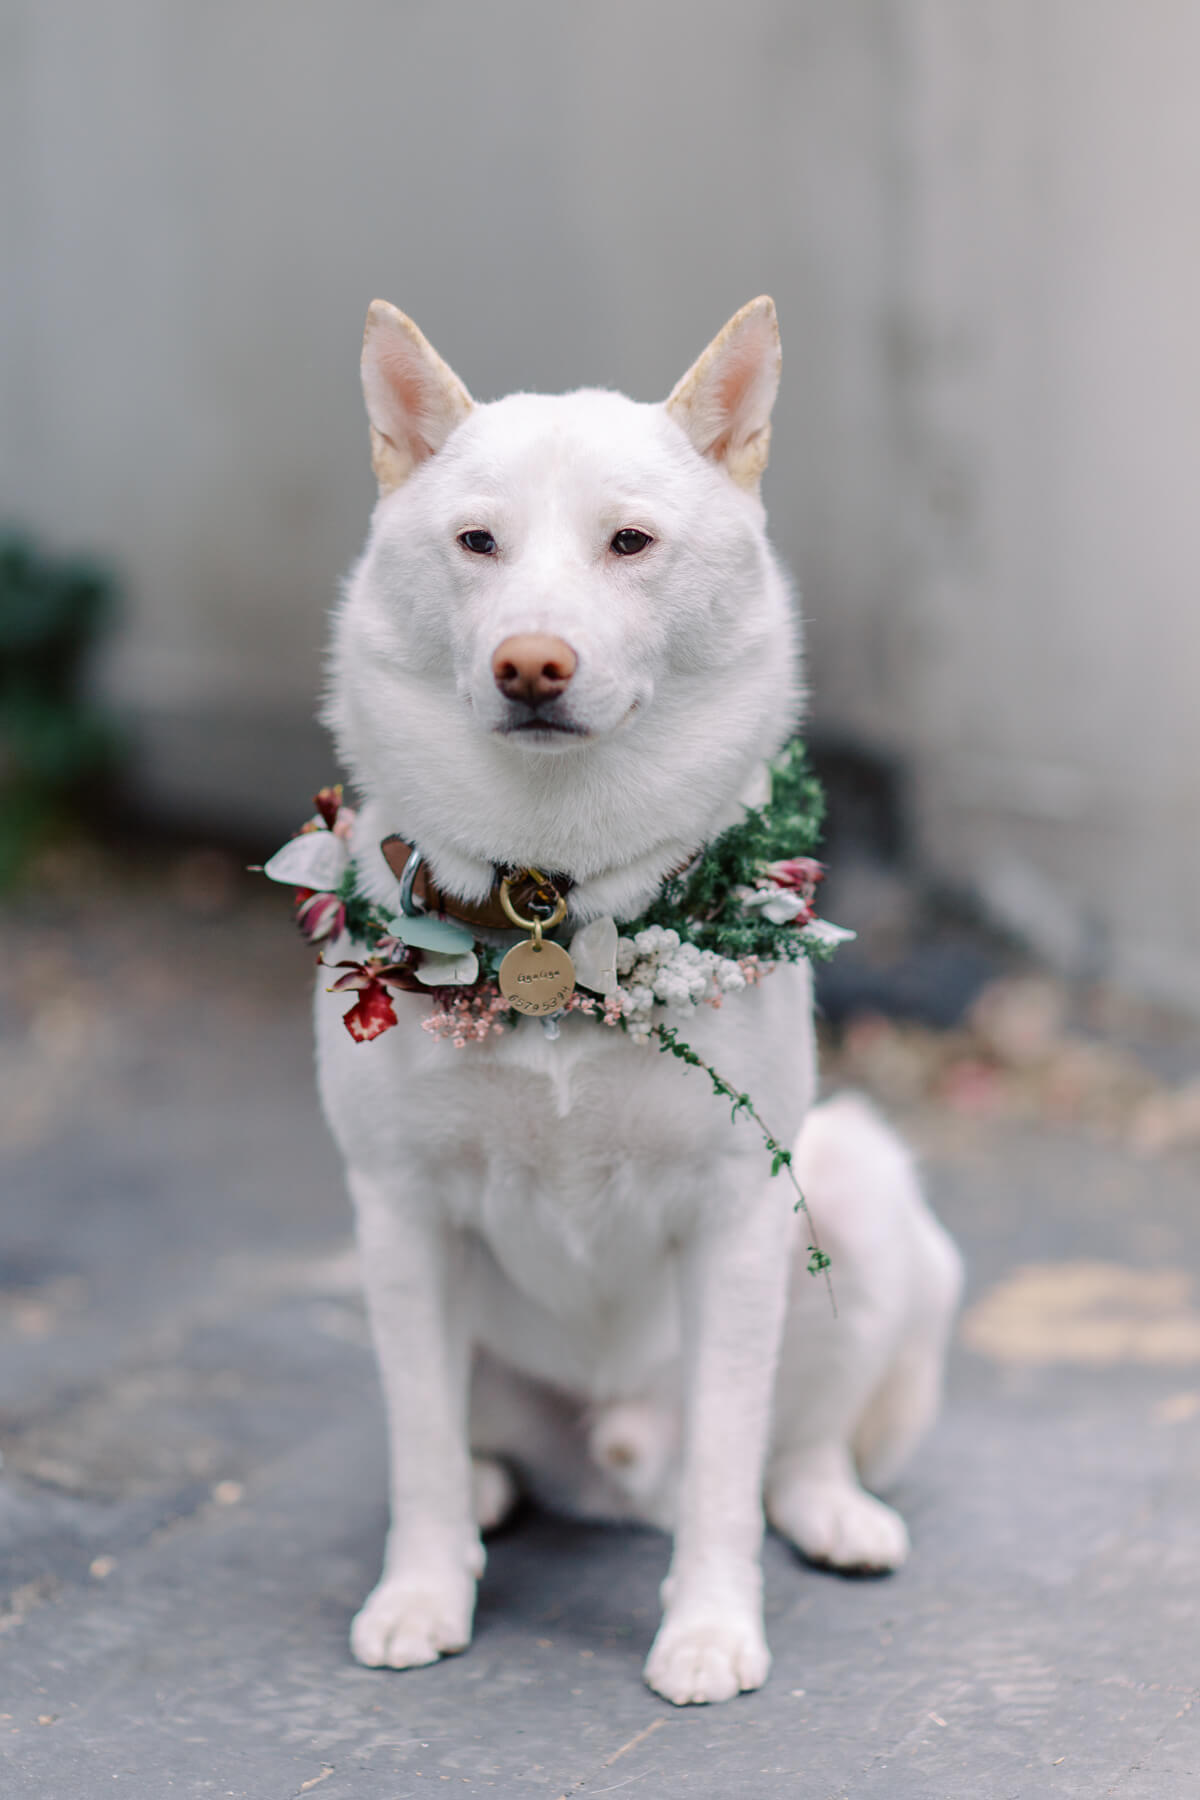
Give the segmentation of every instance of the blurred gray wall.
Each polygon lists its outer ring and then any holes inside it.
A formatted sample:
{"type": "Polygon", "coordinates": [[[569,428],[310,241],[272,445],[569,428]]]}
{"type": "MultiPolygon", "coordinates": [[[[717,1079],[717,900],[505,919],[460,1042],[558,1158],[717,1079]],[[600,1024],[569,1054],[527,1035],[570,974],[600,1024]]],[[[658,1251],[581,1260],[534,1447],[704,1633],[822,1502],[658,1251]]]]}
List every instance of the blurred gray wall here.
{"type": "Polygon", "coordinates": [[[5,209],[0,360],[0,510],[62,546],[106,553],[127,578],[128,613],[105,680],[138,723],[142,793],[156,805],[278,830],[329,763],[311,720],[327,602],[361,539],[373,493],[355,367],[365,303],[379,293],[413,314],[477,395],[598,383],[658,397],[735,307],[764,289],[779,300],[787,365],[766,492],[775,534],[803,587],[817,721],[901,759],[910,772],[923,853],[1070,967],[1101,959],[1131,984],[1200,1005],[1200,503],[1200,0],[607,0],[607,4],[274,0],[7,0],[0,15],[0,183],[5,209]]]}

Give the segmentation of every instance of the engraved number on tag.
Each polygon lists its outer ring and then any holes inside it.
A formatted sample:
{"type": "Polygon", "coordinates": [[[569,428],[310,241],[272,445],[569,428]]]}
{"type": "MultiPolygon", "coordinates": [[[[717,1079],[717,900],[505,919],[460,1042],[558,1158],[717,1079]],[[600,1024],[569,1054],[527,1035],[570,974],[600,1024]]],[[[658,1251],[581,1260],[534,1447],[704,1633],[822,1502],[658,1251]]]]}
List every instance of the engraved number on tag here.
{"type": "Polygon", "coordinates": [[[564,948],[550,941],[530,939],[511,948],[500,964],[497,980],[502,994],[515,1009],[529,1015],[549,1014],[563,1007],[575,989],[575,974],[573,962],[564,948]]]}

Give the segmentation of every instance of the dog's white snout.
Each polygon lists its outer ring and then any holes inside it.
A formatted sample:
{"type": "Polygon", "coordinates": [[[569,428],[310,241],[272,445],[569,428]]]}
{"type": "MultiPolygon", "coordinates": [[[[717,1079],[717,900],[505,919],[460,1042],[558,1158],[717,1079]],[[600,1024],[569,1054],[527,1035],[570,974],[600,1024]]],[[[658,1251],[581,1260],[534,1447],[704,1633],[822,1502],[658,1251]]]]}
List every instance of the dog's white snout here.
{"type": "Polygon", "coordinates": [[[531,632],[509,636],[500,643],[492,656],[492,672],[496,686],[506,698],[533,706],[558,698],[565,690],[575,674],[578,662],[577,654],[564,639],[547,633],[531,632]]]}

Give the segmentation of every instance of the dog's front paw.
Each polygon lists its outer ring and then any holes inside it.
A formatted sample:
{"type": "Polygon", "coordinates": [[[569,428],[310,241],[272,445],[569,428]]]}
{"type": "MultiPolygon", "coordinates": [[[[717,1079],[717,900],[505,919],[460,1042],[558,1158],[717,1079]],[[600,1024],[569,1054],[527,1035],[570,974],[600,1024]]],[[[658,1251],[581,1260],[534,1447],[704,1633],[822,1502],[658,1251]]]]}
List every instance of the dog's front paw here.
{"type": "Polygon", "coordinates": [[[804,1557],[815,1564],[848,1573],[879,1574],[901,1567],[909,1554],[909,1537],[903,1519],[890,1507],[850,1483],[796,1478],[768,1493],[768,1515],[774,1528],[791,1540],[804,1557]]]}
{"type": "Polygon", "coordinates": [[[435,1662],[443,1655],[463,1651],[471,1640],[476,1582],[469,1574],[450,1576],[437,1580],[415,1573],[383,1577],[351,1624],[351,1647],[356,1660],[370,1667],[410,1668],[435,1662]]]}
{"type": "Polygon", "coordinates": [[[643,1670],[647,1685],[674,1705],[703,1704],[728,1700],[740,1692],[761,1687],[767,1679],[771,1660],[759,1618],[737,1612],[725,1616],[708,1614],[675,1620],[668,1615],[663,1621],[643,1670]]]}

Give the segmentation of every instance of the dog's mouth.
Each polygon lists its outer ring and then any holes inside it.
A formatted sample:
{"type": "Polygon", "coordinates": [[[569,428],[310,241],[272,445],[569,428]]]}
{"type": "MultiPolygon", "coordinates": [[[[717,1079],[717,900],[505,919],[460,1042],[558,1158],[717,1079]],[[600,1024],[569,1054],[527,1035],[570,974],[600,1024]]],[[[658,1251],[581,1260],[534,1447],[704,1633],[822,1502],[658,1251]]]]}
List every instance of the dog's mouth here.
{"type": "Polygon", "coordinates": [[[613,727],[605,723],[598,730],[594,723],[585,723],[547,708],[512,707],[491,728],[493,736],[523,743],[531,748],[564,750],[572,743],[579,744],[605,737],[629,724],[641,707],[641,699],[636,697],[613,727]]]}
{"type": "Polygon", "coordinates": [[[592,735],[584,726],[565,721],[534,717],[514,723],[501,725],[496,728],[501,735],[539,735],[548,734],[586,737],[592,735]]]}
{"type": "Polygon", "coordinates": [[[532,747],[536,745],[565,747],[566,741],[584,739],[592,735],[590,728],[572,716],[571,711],[557,699],[533,704],[514,702],[507,703],[492,729],[496,735],[511,739],[518,739],[532,747]]]}

